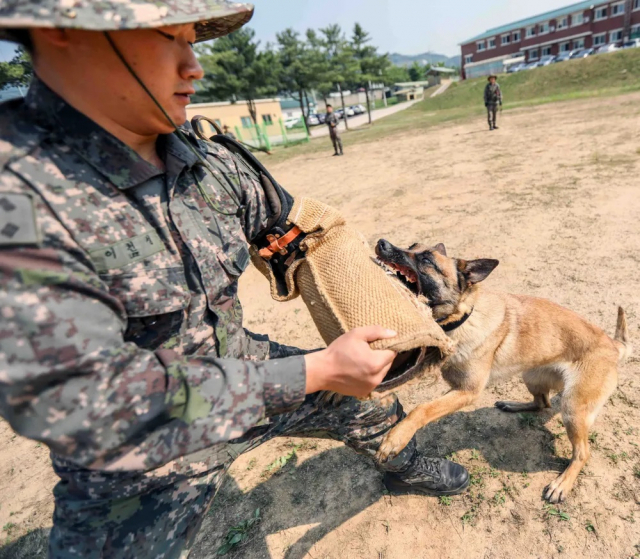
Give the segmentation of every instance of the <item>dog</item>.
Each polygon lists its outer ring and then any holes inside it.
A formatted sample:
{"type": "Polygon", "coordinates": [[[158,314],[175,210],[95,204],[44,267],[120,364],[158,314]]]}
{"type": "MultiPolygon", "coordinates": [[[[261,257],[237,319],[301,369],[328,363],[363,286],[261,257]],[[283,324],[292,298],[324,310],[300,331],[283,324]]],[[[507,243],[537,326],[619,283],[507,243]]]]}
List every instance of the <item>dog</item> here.
{"type": "Polygon", "coordinates": [[[631,354],[625,312],[619,307],[615,337],[611,339],[606,333],[571,311],[544,299],[496,292],[481,288],[480,284],[500,263],[493,259],[464,260],[448,257],[443,243],[431,248],[416,243],[404,251],[381,239],[375,248],[379,261],[392,270],[414,293],[426,296],[435,319],[457,345],[456,351],[442,366],[442,376],[452,389],[443,396],[418,406],[387,434],[377,453],[378,460],[382,462],[393,458],[406,446],[418,429],[474,403],[490,381],[496,382],[520,373],[534,401],[524,403],[503,401],[496,402],[496,407],[505,412],[532,412],[551,407],[549,396],[551,391],[562,392],[561,415],[574,451],[569,466],[544,490],[543,497],[553,504],[565,499],[589,456],[589,431],[601,409],[617,386],[617,365],[631,354]]]}

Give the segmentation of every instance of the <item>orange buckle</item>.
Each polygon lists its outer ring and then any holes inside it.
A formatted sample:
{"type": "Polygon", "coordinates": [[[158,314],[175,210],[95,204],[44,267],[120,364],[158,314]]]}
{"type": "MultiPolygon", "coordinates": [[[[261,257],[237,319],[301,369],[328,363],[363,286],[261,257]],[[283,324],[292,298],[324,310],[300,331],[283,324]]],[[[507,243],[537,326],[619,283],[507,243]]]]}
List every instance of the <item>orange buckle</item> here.
{"type": "Polygon", "coordinates": [[[276,235],[267,235],[267,239],[271,244],[265,248],[259,250],[260,256],[269,261],[276,253],[278,253],[285,256],[288,252],[286,247],[302,233],[300,229],[295,225],[289,232],[282,236],[276,235]]]}

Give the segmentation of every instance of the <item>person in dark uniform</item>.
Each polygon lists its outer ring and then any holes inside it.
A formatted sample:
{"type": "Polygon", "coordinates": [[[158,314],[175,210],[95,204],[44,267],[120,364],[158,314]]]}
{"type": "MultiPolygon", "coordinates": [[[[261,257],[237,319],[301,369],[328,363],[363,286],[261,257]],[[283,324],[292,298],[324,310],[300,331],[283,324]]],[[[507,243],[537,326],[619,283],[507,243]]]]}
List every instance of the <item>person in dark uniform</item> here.
{"type": "Polygon", "coordinates": [[[497,76],[491,75],[488,79],[488,83],[485,88],[484,93],[484,99],[485,107],[487,108],[488,122],[490,130],[498,129],[496,121],[498,105],[502,106],[502,96],[501,89],[497,81],[497,76]]]}
{"type": "Polygon", "coordinates": [[[339,156],[343,155],[343,148],[342,141],[340,137],[338,127],[339,123],[339,119],[333,111],[332,105],[327,105],[327,114],[325,122],[329,128],[330,135],[333,145],[335,151],[334,156],[339,156]]]}

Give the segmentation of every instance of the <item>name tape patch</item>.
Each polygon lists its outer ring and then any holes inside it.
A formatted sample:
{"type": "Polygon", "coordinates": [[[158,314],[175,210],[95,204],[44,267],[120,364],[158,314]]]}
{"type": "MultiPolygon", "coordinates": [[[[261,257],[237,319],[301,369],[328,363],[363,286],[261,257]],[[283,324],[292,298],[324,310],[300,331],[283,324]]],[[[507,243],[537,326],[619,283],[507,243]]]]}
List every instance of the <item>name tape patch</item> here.
{"type": "Polygon", "coordinates": [[[143,234],[120,241],[109,246],[89,251],[90,257],[99,273],[103,273],[112,270],[120,268],[126,265],[140,261],[166,249],[156,230],[152,230],[143,234]]]}

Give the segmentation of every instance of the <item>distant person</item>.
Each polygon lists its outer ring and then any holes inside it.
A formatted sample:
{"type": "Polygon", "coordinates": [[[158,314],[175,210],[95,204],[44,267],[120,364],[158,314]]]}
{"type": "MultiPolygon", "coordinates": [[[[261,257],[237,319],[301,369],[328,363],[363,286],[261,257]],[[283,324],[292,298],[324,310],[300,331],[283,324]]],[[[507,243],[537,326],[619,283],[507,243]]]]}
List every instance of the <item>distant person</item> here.
{"type": "Polygon", "coordinates": [[[496,122],[498,105],[502,106],[502,95],[500,87],[497,81],[497,75],[491,75],[488,79],[489,82],[486,86],[484,92],[484,101],[488,116],[488,123],[491,131],[492,130],[498,129],[496,122]]]}
{"type": "Polygon", "coordinates": [[[326,109],[327,111],[327,115],[325,121],[329,128],[330,135],[333,145],[335,151],[334,156],[343,156],[343,149],[342,142],[340,137],[338,128],[339,120],[337,116],[333,111],[332,105],[327,105],[326,109]]]}
{"type": "Polygon", "coordinates": [[[234,133],[233,133],[228,125],[224,125],[223,128],[224,135],[228,136],[229,137],[234,140],[236,140],[236,137],[234,133]]]}

